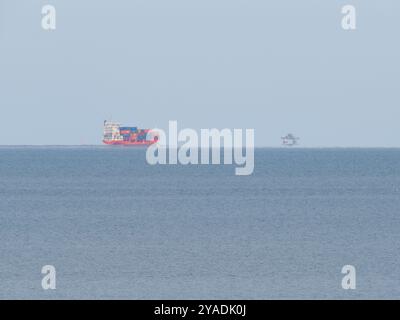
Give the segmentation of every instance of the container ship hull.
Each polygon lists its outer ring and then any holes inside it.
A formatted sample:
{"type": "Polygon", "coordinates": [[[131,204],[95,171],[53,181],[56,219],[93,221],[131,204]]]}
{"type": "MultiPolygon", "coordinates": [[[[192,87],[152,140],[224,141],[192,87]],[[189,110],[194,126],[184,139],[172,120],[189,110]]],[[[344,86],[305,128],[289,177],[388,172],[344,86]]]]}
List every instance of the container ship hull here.
{"type": "Polygon", "coordinates": [[[140,129],[137,127],[122,127],[118,122],[108,121],[104,121],[103,143],[107,145],[135,146],[147,146],[156,143],[158,140],[158,136],[153,132],[149,129],[140,129]]]}
{"type": "Polygon", "coordinates": [[[103,143],[107,145],[114,145],[131,146],[147,146],[156,143],[156,141],[148,141],[138,142],[120,141],[109,141],[103,140],[103,143]]]}

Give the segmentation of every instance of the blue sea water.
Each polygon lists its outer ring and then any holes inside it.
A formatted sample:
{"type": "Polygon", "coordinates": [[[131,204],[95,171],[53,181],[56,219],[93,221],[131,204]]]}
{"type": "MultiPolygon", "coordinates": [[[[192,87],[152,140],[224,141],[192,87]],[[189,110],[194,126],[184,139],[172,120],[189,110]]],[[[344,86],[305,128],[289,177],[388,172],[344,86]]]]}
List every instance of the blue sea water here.
{"type": "Polygon", "coordinates": [[[235,176],[233,165],[214,166],[148,165],[145,159],[145,149],[102,147],[0,147],[0,298],[36,299],[75,298],[104,299],[108,298],[137,299],[317,299],[400,298],[400,149],[257,149],[255,155],[255,170],[253,176],[235,176]],[[57,269],[57,290],[42,290],[41,267],[50,264],[57,269]],[[357,290],[343,290],[341,268],[348,264],[356,266],[357,290]]]}

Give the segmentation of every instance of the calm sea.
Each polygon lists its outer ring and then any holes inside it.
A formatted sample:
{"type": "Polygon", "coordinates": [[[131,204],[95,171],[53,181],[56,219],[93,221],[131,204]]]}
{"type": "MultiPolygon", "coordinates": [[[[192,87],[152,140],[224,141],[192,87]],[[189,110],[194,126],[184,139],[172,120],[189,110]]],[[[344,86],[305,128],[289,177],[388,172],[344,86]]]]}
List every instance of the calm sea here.
{"type": "Polygon", "coordinates": [[[254,175],[250,176],[234,176],[234,165],[211,166],[149,166],[145,160],[145,149],[102,147],[0,147],[0,298],[63,298],[193,299],[368,298],[400,298],[400,149],[257,149],[254,175]],[[41,267],[54,264],[57,272],[57,289],[44,291],[41,286],[41,267]],[[341,268],[348,264],[356,266],[357,290],[343,290],[341,268]]]}

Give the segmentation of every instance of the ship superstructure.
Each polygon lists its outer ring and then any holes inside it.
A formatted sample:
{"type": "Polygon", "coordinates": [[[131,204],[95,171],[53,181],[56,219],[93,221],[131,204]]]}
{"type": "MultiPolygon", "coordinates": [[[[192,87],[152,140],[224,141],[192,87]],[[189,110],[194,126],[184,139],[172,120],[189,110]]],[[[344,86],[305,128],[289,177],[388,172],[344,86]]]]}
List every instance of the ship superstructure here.
{"type": "Polygon", "coordinates": [[[282,144],[285,146],[294,146],[298,144],[298,142],[299,138],[294,136],[294,135],[290,133],[283,137],[281,137],[282,140],[282,144]]]}

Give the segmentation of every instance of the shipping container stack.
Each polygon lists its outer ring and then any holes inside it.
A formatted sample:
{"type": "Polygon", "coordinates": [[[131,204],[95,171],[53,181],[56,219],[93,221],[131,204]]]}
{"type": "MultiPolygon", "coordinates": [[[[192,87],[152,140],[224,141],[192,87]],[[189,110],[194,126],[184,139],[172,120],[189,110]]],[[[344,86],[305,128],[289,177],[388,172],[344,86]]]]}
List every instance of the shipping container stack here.
{"type": "Polygon", "coordinates": [[[120,133],[123,137],[124,141],[138,141],[138,133],[139,131],[137,127],[120,127],[120,133]]]}
{"type": "Polygon", "coordinates": [[[144,142],[146,140],[147,132],[150,130],[146,129],[142,129],[138,131],[137,140],[137,141],[142,142],[144,142]]]}

